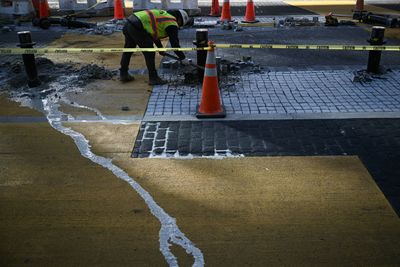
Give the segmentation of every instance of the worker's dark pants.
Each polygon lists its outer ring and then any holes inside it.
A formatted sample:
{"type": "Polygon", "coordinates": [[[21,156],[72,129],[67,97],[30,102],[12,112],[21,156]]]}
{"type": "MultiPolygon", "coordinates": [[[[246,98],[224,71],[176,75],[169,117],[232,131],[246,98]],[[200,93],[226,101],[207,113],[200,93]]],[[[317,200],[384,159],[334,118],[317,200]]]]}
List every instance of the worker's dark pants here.
{"type": "MultiPolygon", "coordinates": [[[[123,33],[125,37],[125,41],[124,48],[135,48],[138,46],[141,48],[153,48],[153,41],[150,35],[143,29],[137,28],[133,23],[127,22],[123,28],[123,33]]],[[[149,74],[149,78],[153,78],[157,77],[157,73],[155,65],[155,52],[142,52],[145,58],[146,64],[149,74]]],[[[121,69],[120,67],[121,72],[127,72],[129,68],[130,59],[132,55],[132,52],[124,52],[121,59],[121,69]]]]}

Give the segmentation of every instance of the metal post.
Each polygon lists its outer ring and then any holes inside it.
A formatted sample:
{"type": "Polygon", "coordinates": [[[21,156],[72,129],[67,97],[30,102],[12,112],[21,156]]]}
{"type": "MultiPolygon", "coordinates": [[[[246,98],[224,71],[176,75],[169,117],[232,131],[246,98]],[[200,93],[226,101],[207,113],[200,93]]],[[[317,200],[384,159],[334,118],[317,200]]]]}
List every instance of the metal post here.
{"type": "MultiPolygon", "coordinates": [[[[36,87],[40,85],[41,81],[39,80],[36,65],[35,58],[34,54],[23,54],[22,56],[27,76],[28,76],[28,86],[31,87],[36,87]]],[[[18,35],[20,43],[18,46],[22,48],[33,48],[33,47],[36,43],[32,42],[31,32],[27,31],[21,31],[23,32],[18,32],[18,35]]]]}
{"type": "MultiPolygon", "coordinates": [[[[369,54],[367,72],[372,73],[376,73],[376,74],[380,73],[380,63],[382,51],[370,51],[369,54]]],[[[371,38],[367,41],[372,45],[384,45],[386,42],[384,40],[385,27],[377,26],[373,26],[371,34],[371,38]]]]}
{"type": "MultiPolygon", "coordinates": [[[[208,47],[208,29],[197,29],[196,32],[196,41],[192,42],[199,48],[204,47],[208,47]]],[[[204,70],[206,62],[207,55],[207,51],[199,50],[197,52],[197,65],[198,65],[204,68],[202,69],[198,68],[198,78],[201,83],[203,80],[204,74],[204,70]]]]}

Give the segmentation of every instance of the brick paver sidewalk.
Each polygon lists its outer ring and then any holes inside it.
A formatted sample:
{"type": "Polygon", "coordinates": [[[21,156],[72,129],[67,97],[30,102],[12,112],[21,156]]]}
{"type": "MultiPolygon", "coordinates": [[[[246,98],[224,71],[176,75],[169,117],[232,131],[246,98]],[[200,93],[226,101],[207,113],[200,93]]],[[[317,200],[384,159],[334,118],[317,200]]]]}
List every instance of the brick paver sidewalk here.
{"type": "MultiPolygon", "coordinates": [[[[228,115],[242,115],[311,113],[317,114],[326,113],[354,113],[377,112],[400,112],[400,70],[396,70],[375,78],[371,82],[352,82],[353,72],[349,70],[322,70],[320,71],[280,71],[258,73],[242,72],[235,77],[231,77],[231,81],[221,83],[221,93],[228,115]]],[[[199,102],[201,94],[201,86],[189,86],[182,83],[183,77],[170,76],[171,81],[168,85],[154,87],[145,117],[156,116],[194,115],[196,106],[199,102]]]]}

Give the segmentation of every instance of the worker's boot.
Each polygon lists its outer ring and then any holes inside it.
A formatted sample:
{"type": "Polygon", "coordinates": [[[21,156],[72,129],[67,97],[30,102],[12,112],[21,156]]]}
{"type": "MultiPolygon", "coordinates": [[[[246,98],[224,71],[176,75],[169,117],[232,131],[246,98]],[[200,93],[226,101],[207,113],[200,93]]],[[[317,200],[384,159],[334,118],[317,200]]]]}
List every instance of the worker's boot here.
{"type": "Polygon", "coordinates": [[[120,81],[123,82],[127,82],[135,80],[135,78],[131,75],[130,75],[128,71],[126,71],[120,70],[120,81]]]}
{"type": "Polygon", "coordinates": [[[158,76],[157,72],[153,72],[149,73],[149,80],[148,84],[153,86],[154,85],[162,85],[167,83],[167,81],[162,79],[158,76]]]}

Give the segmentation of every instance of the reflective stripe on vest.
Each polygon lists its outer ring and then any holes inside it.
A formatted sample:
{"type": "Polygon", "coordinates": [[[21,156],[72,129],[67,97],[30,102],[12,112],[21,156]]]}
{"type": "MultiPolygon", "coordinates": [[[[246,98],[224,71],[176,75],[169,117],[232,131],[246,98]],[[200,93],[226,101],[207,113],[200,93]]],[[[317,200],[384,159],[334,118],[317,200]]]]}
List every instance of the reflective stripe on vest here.
{"type": "Polygon", "coordinates": [[[158,29],[156,19],[152,11],[150,10],[145,10],[145,11],[147,14],[149,19],[150,25],[152,29],[152,35],[154,40],[157,40],[158,38],[158,29]]]}
{"type": "Polygon", "coordinates": [[[166,28],[172,25],[178,27],[175,17],[162,10],[145,10],[143,11],[135,12],[134,15],[139,18],[143,25],[143,28],[152,36],[153,40],[161,39],[167,37],[166,28]]]}

